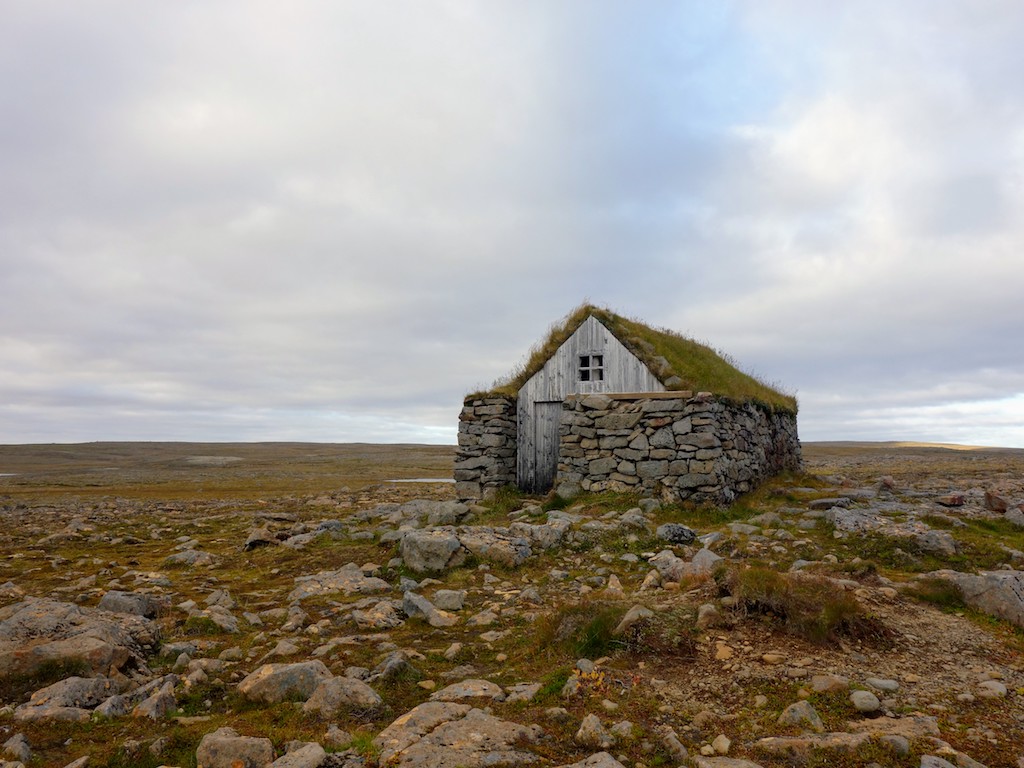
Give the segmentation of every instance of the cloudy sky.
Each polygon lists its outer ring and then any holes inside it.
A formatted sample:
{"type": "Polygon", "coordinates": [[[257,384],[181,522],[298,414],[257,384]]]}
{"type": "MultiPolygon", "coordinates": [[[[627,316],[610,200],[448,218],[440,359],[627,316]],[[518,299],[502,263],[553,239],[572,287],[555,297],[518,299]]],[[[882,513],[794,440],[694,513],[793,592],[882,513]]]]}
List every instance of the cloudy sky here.
{"type": "Polygon", "coordinates": [[[1024,447],[1024,5],[1017,0],[643,2],[590,0],[425,1],[0,0],[0,443],[112,440],[248,440],[454,442],[461,397],[507,373],[553,323],[585,299],[710,343],[762,378],[798,394],[803,439],[921,440],[1024,447]]]}

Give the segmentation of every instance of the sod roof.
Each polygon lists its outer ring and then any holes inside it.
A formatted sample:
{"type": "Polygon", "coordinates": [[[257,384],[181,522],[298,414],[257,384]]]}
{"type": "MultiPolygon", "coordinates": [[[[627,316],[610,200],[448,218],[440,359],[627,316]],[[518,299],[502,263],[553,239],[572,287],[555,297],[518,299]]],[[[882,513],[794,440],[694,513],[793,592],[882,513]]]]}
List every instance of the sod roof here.
{"type": "Polygon", "coordinates": [[[497,383],[491,392],[496,394],[515,395],[524,383],[537,373],[564,342],[591,316],[603,324],[620,342],[643,362],[669,391],[705,391],[740,402],[753,401],[772,408],[797,413],[796,398],[780,391],[739,370],[727,357],[708,346],[666,329],[654,329],[638,321],[625,318],[607,309],[585,303],[574,310],[562,321],[551,327],[546,338],[532,349],[526,362],[506,379],[497,383]]]}

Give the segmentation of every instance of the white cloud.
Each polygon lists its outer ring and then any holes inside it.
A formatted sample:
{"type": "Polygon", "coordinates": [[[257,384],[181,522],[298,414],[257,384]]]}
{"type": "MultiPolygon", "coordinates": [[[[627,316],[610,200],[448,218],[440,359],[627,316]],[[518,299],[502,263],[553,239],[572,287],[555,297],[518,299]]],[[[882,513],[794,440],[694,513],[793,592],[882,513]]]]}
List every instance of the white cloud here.
{"type": "Polygon", "coordinates": [[[452,438],[460,397],[510,370],[552,322],[585,297],[714,343],[760,374],[800,392],[804,435],[894,438],[928,420],[953,435],[983,421],[996,443],[1021,439],[999,416],[1024,389],[1016,348],[1024,323],[1015,308],[1024,285],[1018,259],[1024,240],[1024,97],[1014,77],[1024,66],[1024,12],[1013,2],[832,6],[794,0],[769,4],[646,6],[616,2],[524,3],[502,6],[407,2],[395,7],[309,2],[81,6],[63,1],[15,7],[0,30],[0,165],[0,351],[6,366],[0,377],[0,441],[232,435],[321,439],[452,438]]]}

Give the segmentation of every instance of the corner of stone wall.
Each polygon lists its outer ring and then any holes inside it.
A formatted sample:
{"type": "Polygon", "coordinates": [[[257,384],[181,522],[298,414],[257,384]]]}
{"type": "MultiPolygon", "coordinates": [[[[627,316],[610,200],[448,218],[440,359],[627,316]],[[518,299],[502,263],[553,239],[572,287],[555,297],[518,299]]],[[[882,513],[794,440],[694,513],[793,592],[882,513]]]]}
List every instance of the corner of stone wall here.
{"type": "Polygon", "coordinates": [[[510,396],[489,395],[466,398],[459,418],[458,445],[454,469],[457,497],[462,501],[474,501],[489,498],[498,489],[516,482],[517,435],[516,418],[516,399],[510,396]]]}

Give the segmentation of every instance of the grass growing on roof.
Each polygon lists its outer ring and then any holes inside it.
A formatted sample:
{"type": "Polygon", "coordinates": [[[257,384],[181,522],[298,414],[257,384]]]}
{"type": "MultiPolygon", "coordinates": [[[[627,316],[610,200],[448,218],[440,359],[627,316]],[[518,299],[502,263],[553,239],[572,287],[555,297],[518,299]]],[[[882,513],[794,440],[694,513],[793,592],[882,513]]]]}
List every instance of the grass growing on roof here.
{"type": "Polygon", "coordinates": [[[738,401],[755,401],[771,408],[795,413],[798,407],[796,399],[739,370],[730,358],[706,345],[667,329],[654,329],[638,321],[622,317],[607,309],[584,303],[571,312],[563,321],[552,326],[546,338],[532,349],[526,362],[506,379],[498,382],[491,394],[515,395],[527,380],[540,370],[553,353],[581,326],[589,316],[593,316],[607,328],[664,383],[672,377],[678,377],[679,381],[665,386],[671,390],[707,391],[738,401]]]}

